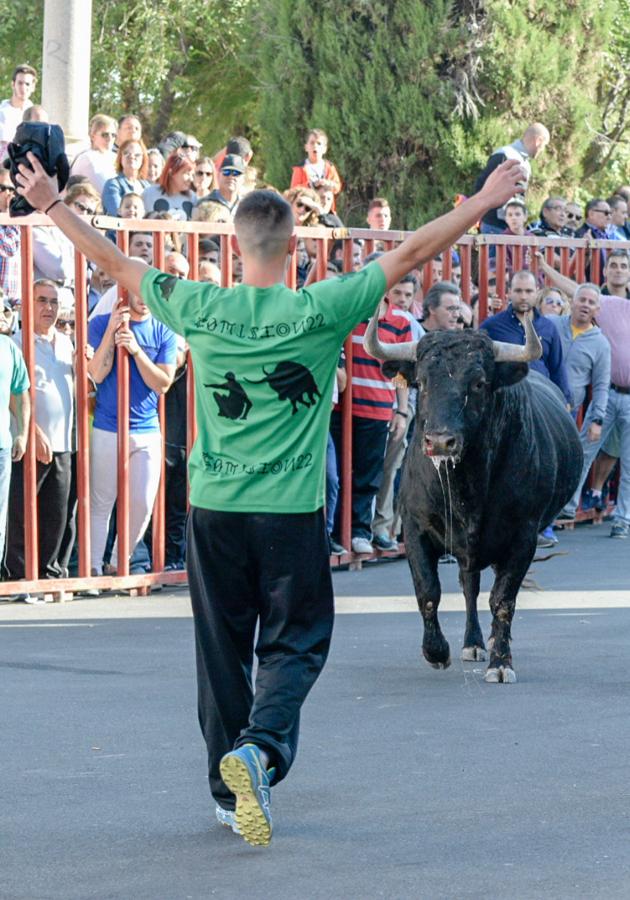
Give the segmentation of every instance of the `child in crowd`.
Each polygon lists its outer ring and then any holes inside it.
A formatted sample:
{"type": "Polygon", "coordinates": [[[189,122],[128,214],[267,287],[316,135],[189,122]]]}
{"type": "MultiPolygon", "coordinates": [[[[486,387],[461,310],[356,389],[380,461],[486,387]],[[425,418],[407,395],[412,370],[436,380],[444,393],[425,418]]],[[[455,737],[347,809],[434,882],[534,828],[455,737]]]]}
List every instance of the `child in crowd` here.
{"type": "Polygon", "coordinates": [[[290,187],[306,186],[316,190],[321,181],[331,182],[334,196],[331,211],[336,212],[336,197],[342,189],[342,183],[338,172],[335,166],[324,158],[328,147],[328,137],[323,130],[315,128],[309,132],[304,146],[307,156],[301,165],[294,166],[293,169],[290,187]]]}

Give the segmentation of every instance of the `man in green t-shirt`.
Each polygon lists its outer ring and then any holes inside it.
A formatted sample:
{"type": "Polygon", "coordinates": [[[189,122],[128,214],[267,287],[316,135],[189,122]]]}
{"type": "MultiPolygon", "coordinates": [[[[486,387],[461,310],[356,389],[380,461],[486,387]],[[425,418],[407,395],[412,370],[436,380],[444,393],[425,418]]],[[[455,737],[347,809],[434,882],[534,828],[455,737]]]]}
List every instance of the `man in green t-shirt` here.
{"type": "Polygon", "coordinates": [[[291,207],[275,192],[254,191],[241,202],[235,217],[235,246],[243,261],[243,283],[230,289],[180,280],[125,256],[59,200],[55,181],[47,176],[35,158],[29,157],[34,171],[20,167],[19,190],[35,208],[46,211],[79,250],[134,295],[141,295],[155,316],[187,339],[194,367],[198,436],[189,461],[191,506],[188,525],[187,563],[196,634],[199,718],[208,749],[210,787],[217,804],[217,818],[253,844],[268,844],[271,836],[270,787],[286,776],[296,754],[300,709],[327,657],[333,622],[333,599],[324,516],[324,459],[333,382],[341,343],[354,326],[371,315],[385,292],[412,269],[437,255],[484,215],[513,196],[523,175],[517,162],[508,161],[492,173],[481,192],[441,218],[426,225],[363,270],[314,284],[295,293],[284,285],[288,259],[296,245],[291,207]],[[257,682],[252,686],[253,650],[258,658],[257,682]]]}

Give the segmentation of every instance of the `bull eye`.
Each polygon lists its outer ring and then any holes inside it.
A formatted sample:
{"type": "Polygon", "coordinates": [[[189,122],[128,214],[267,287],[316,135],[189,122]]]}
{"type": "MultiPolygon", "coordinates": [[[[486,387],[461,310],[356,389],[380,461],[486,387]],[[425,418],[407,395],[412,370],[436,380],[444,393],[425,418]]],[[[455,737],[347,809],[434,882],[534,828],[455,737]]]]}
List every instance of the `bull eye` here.
{"type": "Polygon", "coordinates": [[[475,392],[480,392],[484,387],[486,382],[484,378],[479,378],[472,382],[471,389],[475,392]]]}

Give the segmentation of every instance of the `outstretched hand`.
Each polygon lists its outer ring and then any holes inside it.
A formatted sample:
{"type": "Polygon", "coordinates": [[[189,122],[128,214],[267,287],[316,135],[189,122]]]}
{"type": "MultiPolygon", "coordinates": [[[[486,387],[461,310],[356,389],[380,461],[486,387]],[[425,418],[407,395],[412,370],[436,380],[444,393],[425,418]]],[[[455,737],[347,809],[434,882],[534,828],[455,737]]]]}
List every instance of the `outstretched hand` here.
{"type": "Polygon", "coordinates": [[[527,174],[523,166],[516,160],[506,160],[489,175],[479,193],[491,203],[491,208],[500,207],[515,195],[523,193],[526,185],[527,174]]]}
{"type": "Polygon", "coordinates": [[[44,211],[59,197],[57,178],[48,175],[35,155],[29,152],[27,156],[32,169],[24,164],[19,164],[16,179],[18,183],[17,193],[25,197],[33,208],[44,211]]]}

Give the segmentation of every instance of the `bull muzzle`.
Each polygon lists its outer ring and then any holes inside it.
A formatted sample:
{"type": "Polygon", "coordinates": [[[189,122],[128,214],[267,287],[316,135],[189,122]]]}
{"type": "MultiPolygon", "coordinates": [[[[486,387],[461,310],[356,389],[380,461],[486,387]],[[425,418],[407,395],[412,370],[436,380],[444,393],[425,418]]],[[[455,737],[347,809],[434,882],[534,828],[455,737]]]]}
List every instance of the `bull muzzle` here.
{"type": "Polygon", "coordinates": [[[426,456],[433,457],[446,457],[456,461],[461,457],[462,449],[462,439],[459,437],[447,431],[431,431],[425,433],[423,439],[423,450],[426,456]]]}

